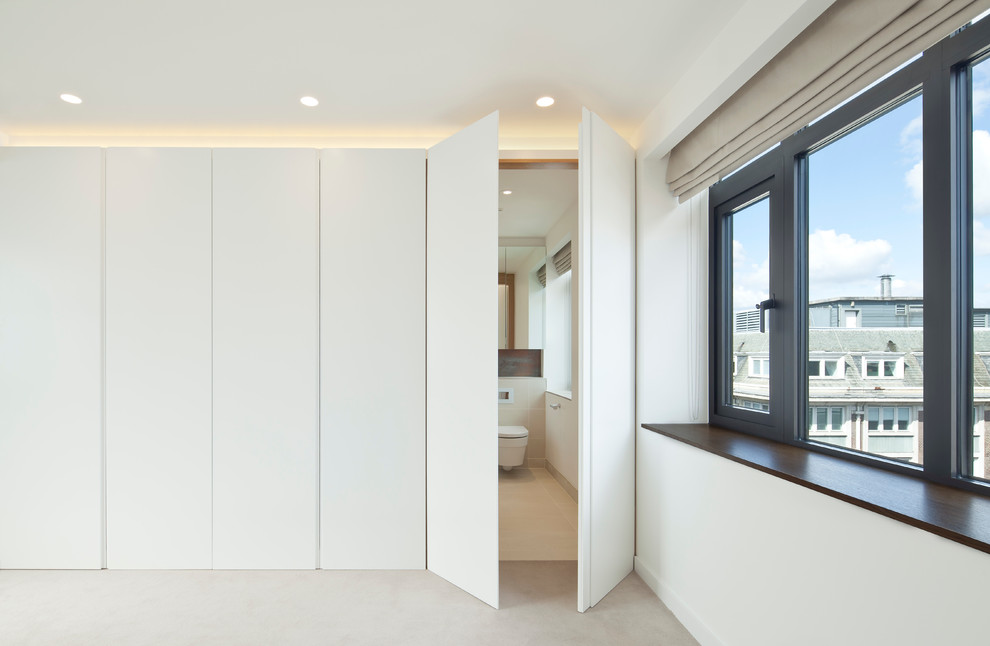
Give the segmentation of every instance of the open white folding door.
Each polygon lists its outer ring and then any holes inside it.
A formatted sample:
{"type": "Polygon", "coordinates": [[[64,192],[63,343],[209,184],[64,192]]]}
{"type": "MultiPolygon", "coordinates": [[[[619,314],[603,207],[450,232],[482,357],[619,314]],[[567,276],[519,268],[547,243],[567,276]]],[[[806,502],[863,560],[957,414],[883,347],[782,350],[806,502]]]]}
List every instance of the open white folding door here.
{"type": "Polygon", "coordinates": [[[497,356],[497,280],[498,116],[496,112],[428,150],[427,206],[427,568],[497,609],[498,605],[497,356]]]}
{"type": "Polygon", "coordinates": [[[584,109],[580,129],[579,165],[580,169],[578,281],[579,285],[579,481],[578,609],[582,612],[596,604],[634,568],[634,514],[635,422],[634,418],[635,290],[635,154],[629,144],[596,115],[584,109]]]}

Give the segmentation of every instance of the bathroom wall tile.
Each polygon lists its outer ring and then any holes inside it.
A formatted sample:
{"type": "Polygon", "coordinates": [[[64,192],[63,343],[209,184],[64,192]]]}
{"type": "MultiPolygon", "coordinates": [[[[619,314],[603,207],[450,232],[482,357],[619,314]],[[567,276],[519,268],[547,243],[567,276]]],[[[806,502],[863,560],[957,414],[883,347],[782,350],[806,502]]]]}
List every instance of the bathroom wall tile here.
{"type": "Polygon", "coordinates": [[[530,437],[527,444],[526,458],[545,458],[546,443],[544,439],[535,439],[530,437]]]}
{"type": "Polygon", "coordinates": [[[546,421],[546,412],[542,409],[530,409],[528,412],[528,421],[527,428],[530,429],[531,434],[535,433],[540,437],[545,437],[546,421]]]}
{"type": "Polygon", "coordinates": [[[507,405],[500,405],[498,412],[498,424],[501,426],[527,426],[529,419],[529,411],[521,408],[517,408],[507,405]]]}
{"type": "Polygon", "coordinates": [[[546,461],[545,458],[527,458],[527,467],[532,470],[544,470],[546,461]]]}

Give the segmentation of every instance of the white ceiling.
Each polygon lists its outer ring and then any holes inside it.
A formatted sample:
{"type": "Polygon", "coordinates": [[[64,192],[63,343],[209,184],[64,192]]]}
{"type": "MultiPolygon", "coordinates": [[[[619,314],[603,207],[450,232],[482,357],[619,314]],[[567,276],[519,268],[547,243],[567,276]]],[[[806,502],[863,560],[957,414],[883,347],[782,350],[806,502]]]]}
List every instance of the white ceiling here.
{"type": "Polygon", "coordinates": [[[702,52],[738,9],[738,0],[586,0],[420,1],[220,0],[1,0],[0,5],[0,131],[10,136],[154,136],[413,137],[438,140],[499,109],[503,143],[565,138],[575,146],[581,106],[594,110],[624,135],[630,138],[695,56],[702,52]],[[57,99],[61,92],[75,93],[85,101],[76,107],[57,99]],[[538,109],[534,100],[545,94],[557,97],[556,106],[538,109]],[[315,95],[322,103],[315,109],[298,104],[302,95],[315,95]]]}
{"type": "Polygon", "coordinates": [[[508,170],[503,168],[499,173],[499,237],[545,237],[552,226],[569,207],[576,206],[578,195],[578,170],[544,169],[508,170]],[[502,194],[503,190],[512,190],[510,195],[502,194]]]}

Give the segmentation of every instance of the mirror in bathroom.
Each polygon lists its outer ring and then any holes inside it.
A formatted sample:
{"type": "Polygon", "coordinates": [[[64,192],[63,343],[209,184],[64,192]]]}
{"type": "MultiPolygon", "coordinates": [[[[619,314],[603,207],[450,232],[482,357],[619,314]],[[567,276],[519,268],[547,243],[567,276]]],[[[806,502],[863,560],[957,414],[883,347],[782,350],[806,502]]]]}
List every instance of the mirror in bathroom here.
{"type": "Polygon", "coordinates": [[[499,349],[544,349],[544,291],[540,276],[540,268],[546,266],[546,247],[499,247],[498,293],[499,303],[498,311],[499,349]]]}

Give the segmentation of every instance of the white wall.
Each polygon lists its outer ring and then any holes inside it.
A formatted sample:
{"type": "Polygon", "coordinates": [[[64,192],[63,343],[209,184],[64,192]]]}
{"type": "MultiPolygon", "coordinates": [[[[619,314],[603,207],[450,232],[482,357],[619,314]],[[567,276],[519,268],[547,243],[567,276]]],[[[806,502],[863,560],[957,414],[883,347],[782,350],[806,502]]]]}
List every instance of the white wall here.
{"type": "MultiPolygon", "coordinates": [[[[641,429],[637,432],[637,570],[704,646],[878,644],[922,645],[956,643],[985,643],[985,586],[990,577],[989,555],[641,429]]],[[[696,197],[694,230],[691,226],[692,203],[678,205],[663,186],[664,161],[639,160],[638,267],[638,423],[706,421],[707,269],[704,196],[696,197]]]]}
{"type": "Polygon", "coordinates": [[[579,411],[576,401],[547,391],[546,396],[546,447],[547,459],[572,486],[577,490],[578,480],[578,417],[579,411]],[[551,404],[559,405],[558,409],[551,408],[551,404]]]}
{"type": "Polygon", "coordinates": [[[986,583],[990,578],[990,555],[641,429],[638,440],[638,571],[704,646],[719,644],[737,646],[832,646],[838,644],[897,644],[901,646],[986,643],[986,583]]]}

